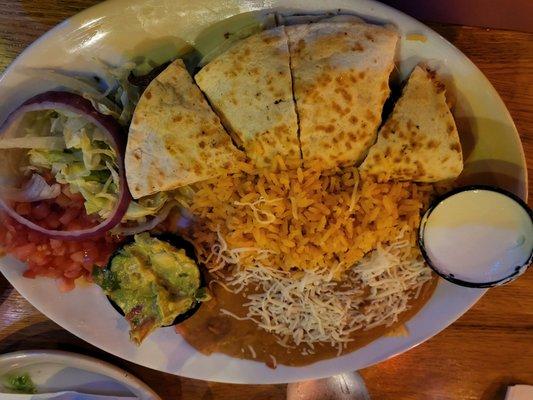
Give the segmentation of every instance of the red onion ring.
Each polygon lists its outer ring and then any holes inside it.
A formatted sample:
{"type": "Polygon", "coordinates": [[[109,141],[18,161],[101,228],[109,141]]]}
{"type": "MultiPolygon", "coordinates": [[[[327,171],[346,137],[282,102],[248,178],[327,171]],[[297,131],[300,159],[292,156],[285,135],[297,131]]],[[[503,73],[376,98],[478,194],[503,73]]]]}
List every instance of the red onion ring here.
{"type": "Polygon", "coordinates": [[[18,222],[30,229],[55,239],[78,241],[102,236],[108,231],[119,224],[127,210],[131,197],[125,176],[124,155],[126,144],[126,137],[120,125],[113,117],[102,114],[95,110],[90,101],[75,93],[56,91],[49,91],[35,96],[26,101],[14,111],[10,115],[0,128],[0,135],[4,134],[18,119],[28,112],[44,110],[62,110],[80,115],[99,128],[107,134],[111,147],[117,153],[117,158],[119,181],[119,187],[118,200],[108,218],[91,228],[79,230],[67,231],[45,229],[18,214],[9,203],[0,197],[0,208],[4,209],[6,213],[18,222]]]}

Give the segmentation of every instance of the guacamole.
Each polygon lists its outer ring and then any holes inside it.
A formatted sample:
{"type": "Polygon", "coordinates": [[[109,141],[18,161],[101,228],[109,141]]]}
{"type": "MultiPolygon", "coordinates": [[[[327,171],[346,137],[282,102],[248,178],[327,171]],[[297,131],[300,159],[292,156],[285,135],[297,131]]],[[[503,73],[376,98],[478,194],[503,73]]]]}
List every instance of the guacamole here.
{"type": "Polygon", "coordinates": [[[114,255],[107,267],[103,269],[95,268],[93,275],[95,282],[100,285],[108,297],[122,309],[131,327],[130,334],[131,340],[139,345],[151,332],[159,327],[172,324],[176,317],[188,311],[196,306],[198,302],[209,300],[205,288],[201,288],[201,278],[199,269],[195,261],[188,257],[184,249],[178,249],[166,242],[150,236],[147,232],[134,236],[134,241],[126,245],[114,255]]]}

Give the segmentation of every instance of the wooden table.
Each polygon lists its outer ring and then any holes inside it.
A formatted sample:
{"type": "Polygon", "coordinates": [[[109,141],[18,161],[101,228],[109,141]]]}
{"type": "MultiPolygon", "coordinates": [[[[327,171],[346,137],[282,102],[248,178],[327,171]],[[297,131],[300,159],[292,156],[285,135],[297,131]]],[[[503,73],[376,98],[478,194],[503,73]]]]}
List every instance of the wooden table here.
{"type": "MultiPolygon", "coordinates": [[[[508,286],[493,289],[458,321],[432,339],[400,356],[361,371],[373,399],[431,399],[436,400],[503,399],[507,385],[521,383],[533,384],[533,270],[508,286]]],[[[143,379],[166,399],[285,399],[286,385],[243,386],[213,383],[183,378],[155,371],[121,360],[95,348],[70,334],[38,312],[27,302],[1,276],[0,281],[0,353],[24,349],[47,348],[59,348],[98,356],[122,367],[143,379]]],[[[510,111],[520,133],[529,165],[533,168],[533,34],[466,27],[429,24],[460,49],[484,72],[499,92],[510,111]]],[[[0,70],[4,69],[25,48],[34,40],[57,23],[83,9],[98,2],[94,0],[0,0],[0,70]]],[[[533,173],[530,167],[529,184],[531,188],[533,173]]]]}

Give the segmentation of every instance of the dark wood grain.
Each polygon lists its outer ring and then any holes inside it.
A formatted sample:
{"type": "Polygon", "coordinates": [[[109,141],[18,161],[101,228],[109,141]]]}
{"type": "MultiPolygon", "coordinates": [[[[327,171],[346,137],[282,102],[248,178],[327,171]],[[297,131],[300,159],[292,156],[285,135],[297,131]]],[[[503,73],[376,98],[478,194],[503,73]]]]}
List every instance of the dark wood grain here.
{"type": "MultiPolygon", "coordinates": [[[[533,271],[531,271],[518,280],[504,287],[492,289],[484,298],[454,324],[430,340],[406,353],[361,372],[374,399],[501,400],[507,385],[519,383],[533,384],[533,271]]],[[[59,348],[97,356],[120,366],[143,379],[166,399],[233,399],[285,399],[285,385],[227,385],[182,378],[144,368],[109,355],[73,336],[40,314],[0,277],[0,353],[22,349],[59,348]]],[[[488,77],[500,94],[510,111],[520,133],[529,165],[533,165],[533,34],[436,24],[430,24],[433,28],[463,51],[488,77]]],[[[0,0],[0,70],[4,69],[22,50],[43,33],[67,17],[98,2],[93,0],[0,0]]],[[[532,188],[533,173],[529,168],[529,184],[532,188]]]]}

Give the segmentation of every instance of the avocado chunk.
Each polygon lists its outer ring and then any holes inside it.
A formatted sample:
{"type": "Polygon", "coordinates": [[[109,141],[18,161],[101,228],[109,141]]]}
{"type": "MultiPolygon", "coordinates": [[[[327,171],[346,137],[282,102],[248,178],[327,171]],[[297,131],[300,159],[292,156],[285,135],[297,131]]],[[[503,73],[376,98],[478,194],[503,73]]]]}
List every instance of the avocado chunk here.
{"type": "Polygon", "coordinates": [[[106,268],[102,269],[95,268],[93,275],[94,281],[101,286],[107,296],[122,309],[130,325],[130,339],[138,345],[152,332],[159,327],[170,325],[180,315],[185,313],[196,306],[198,302],[209,300],[209,296],[205,289],[201,287],[201,278],[199,268],[195,261],[188,257],[183,249],[179,249],[166,242],[151,236],[147,233],[135,235],[134,241],[126,245],[115,254],[106,268]]]}

